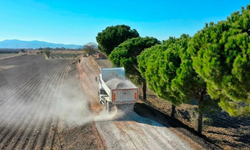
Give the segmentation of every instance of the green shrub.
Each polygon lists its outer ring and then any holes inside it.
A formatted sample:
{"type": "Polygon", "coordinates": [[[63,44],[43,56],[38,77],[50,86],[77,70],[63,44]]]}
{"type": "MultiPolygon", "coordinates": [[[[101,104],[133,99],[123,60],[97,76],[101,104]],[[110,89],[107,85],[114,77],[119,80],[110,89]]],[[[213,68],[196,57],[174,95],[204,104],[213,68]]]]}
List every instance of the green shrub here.
{"type": "Polygon", "coordinates": [[[50,57],[50,53],[51,53],[49,50],[45,49],[44,48],[43,52],[46,58],[48,59],[50,57]]]}

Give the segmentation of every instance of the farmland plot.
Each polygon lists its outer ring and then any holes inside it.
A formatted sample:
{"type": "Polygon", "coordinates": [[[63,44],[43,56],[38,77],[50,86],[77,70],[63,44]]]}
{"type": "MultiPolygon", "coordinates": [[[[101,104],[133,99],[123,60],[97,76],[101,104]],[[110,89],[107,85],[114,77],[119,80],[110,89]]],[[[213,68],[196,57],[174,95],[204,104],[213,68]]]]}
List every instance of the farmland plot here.
{"type": "Polygon", "coordinates": [[[19,54],[13,53],[11,54],[0,54],[0,58],[3,58],[17,55],[19,54]]]}
{"type": "Polygon", "coordinates": [[[78,83],[76,74],[75,65],[72,65],[72,60],[63,59],[51,60],[45,60],[42,55],[27,55],[0,61],[0,66],[16,66],[4,70],[0,70],[0,149],[68,149],[98,149],[103,145],[98,145],[98,138],[93,127],[90,113],[87,106],[88,105],[87,100],[78,83]],[[88,135],[87,139],[83,138],[88,135]]]}

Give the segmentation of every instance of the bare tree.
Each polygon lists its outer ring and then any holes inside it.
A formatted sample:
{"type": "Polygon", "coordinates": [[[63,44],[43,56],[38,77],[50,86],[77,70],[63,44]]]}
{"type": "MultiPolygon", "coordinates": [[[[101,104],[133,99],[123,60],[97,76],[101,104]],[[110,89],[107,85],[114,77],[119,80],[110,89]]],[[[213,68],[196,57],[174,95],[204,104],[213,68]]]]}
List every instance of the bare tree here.
{"type": "Polygon", "coordinates": [[[94,54],[99,52],[98,47],[99,46],[95,43],[91,42],[88,43],[83,46],[83,51],[90,55],[94,54]]]}

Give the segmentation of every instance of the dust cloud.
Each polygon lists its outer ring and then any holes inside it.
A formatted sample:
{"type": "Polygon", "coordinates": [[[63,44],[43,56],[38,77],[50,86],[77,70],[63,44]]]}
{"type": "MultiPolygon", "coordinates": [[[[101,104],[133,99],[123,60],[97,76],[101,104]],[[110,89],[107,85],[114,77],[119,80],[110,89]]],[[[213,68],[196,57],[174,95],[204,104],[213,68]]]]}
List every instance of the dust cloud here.
{"type": "MultiPolygon", "coordinates": [[[[50,122],[54,124],[61,122],[67,126],[71,127],[84,125],[93,121],[99,121],[112,120],[121,117],[125,114],[123,111],[116,109],[113,113],[108,113],[104,110],[97,115],[92,113],[89,109],[89,99],[88,94],[83,91],[80,87],[78,81],[73,76],[62,83],[62,84],[42,82],[34,86],[28,85],[21,89],[16,88],[5,90],[4,96],[0,100],[0,125],[9,125],[7,126],[20,124],[27,125],[41,125],[50,122]],[[22,90],[22,92],[19,91],[22,90]]],[[[45,78],[50,78],[49,76],[45,78]]]]}
{"type": "Polygon", "coordinates": [[[60,89],[60,94],[56,95],[55,94],[56,99],[56,103],[52,104],[52,108],[54,108],[52,115],[57,117],[64,121],[69,126],[76,126],[83,125],[92,121],[92,117],[89,108],[88,103],[89,105],[89,100],[87,96],[83,92],[80,88],[79,84],[73,82],[77,82],[75,81],[70,81],[72,82],[67,81],[67,84],[61,86],[60,89]]]}
{"type": "Polygon", "coordinates": [[[41,83],[36,85],[36,87],[31,86],[27,86],[21,89],[15,88],[3,91],[5,96],[0,98],[0,124],[8,125],[25,124],[41,124],[45,122],[51,122],[55,123],[59,121],[63,121],[67,126],[76,126],[83,125],[92,121],[93,120],[90,111],[88,107],[89,102],[88,99],[81,89],[79,85],[76,80],[69,80],[60,85],[41,83]],[[21,93],[20,90],[24,90],[21,93]]]}

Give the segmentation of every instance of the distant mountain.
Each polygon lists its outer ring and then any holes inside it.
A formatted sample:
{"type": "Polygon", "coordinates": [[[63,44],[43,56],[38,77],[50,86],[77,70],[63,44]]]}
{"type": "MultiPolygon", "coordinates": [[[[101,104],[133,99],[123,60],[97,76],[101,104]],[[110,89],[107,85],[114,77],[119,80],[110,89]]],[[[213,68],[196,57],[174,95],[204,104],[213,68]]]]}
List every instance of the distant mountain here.
{"type": "Polygon", "coordinates": [[[0,41],[0,48],[8,48],[12,49],[13,47],[13,49],[28,48],[38,48],[43,47],[41,48],[47,47],[54,48],[58,47],[59,48],[66,47],[64,48],[74,49],[83,48],[83,46],[79,45],[69,44],[71,45],[64,44],[60,44],[50,43],[42,41],[36,41],[38,40],[32,41],[23,41],[15,39],[13,40],[8,40],[0,41]]]}

